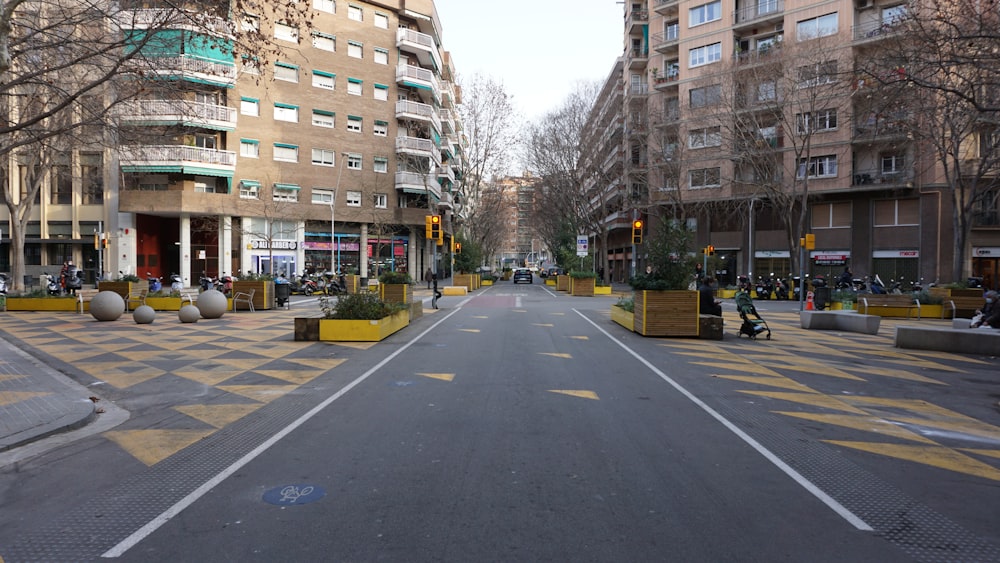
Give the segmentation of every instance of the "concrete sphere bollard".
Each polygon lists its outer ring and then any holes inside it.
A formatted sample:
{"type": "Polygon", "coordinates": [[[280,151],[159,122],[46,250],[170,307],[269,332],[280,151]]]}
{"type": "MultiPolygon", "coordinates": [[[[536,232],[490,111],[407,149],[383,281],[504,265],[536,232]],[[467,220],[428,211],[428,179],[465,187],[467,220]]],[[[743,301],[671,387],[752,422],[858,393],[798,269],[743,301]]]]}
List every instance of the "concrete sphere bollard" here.
{"type": "Polygon", "coordinates": [[[133,312],[133,318],[136,324],[151,324],[154,322],[156,314],[154,309],[147,305],[143,305],[136,308],[133,312]]]}
{"type": "Polygon", "coordinates": [[[91,299],[90,306],[90,313],[97,321],[113,321],[118,319],[125,311],[125,301],[118,293],[111,291],[100,291],[91,299]]]}
{"type": "Polygon", "coordinates": [[[178,312],[178,317],[181,323],[195,323],[201,318],[201,314],[198,308],[192,305],[183,305],[178,312]]]}
{"type": "Polygon", "coordinates": [[[197,307],[202,317],[206,319],[214,319],[221,318],[228,308],[228,301],[225,295],[217,290],[212,289],[203,292],[198,296],[197,303],[197,307]]]}

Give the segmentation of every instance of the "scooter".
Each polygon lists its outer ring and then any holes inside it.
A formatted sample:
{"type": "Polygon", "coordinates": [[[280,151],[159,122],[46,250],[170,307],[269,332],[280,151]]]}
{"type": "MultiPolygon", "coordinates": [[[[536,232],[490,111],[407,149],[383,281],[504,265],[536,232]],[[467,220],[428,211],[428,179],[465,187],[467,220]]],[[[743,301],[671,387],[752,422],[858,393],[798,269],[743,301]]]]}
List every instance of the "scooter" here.
{"type": "Polygon", "coordinates": [[[76,291],[82,289],[82,281],[80,269],[72,266],[67,273],[63,285],[69,294],[74,295],[76,291]]]}
{"type": "Polygon", "coordinates": [[[327,273],[327,295],[333,295],[346,293],[346,280],[342,274],[338,279],[334,279],[332,273],[327,273]]]}
{"type": "Polygon", "coordinates": [[[172,292],[181,292],[184,288],[183,281],[180,275],[176,274],[171,274],[170,278],[171,282],[171,286],[170,287],[172,292]]]}
{"type": "Polygon", "coordinates": [[[223,276],[216,279],[214,283],[214,288],[225,295],[229,296],[232,290],[233,282],[232,278],[229,276],[223,276]]]}
{"type": "Polygon", "coordinates": [[[778,300],[788,300],[789,298],[788,286],[786,282],[780,278],[776,280],[775,289],[775,298],[778,300]]]}
{"type": "Polygon", "coordinates": [[[8,279],[7,274],[0,273],[0,294],[6,294],[8,290],[8,279]]]}
{"type": "Polygon", "coordinates": [[[47,290],[48,294],[54,296],[62,294],[62,288],[57,277],[48,275],[43,273],[47,280],[47,290]]]}
{"type": "Polygon", "coordinates": [[[204,275],[199,278],[199,284],[202,292],[215,288],[216,280],[210,276],[204,275]]]}
{"type": "Polygon", "coordinates": [[[149,293],[154,293],[159,292],[162,288],[162,281],[160,277],[153,277],[150,272],[147,272],[147,276],[148,286],[149,293]]]}
{"type": "Polygon", "coordinates": [[[759,278],[755,288],[756,295],[758,299],[769,300],[774,289],[770,280],[766,280],[763,278],[759,278]]]}

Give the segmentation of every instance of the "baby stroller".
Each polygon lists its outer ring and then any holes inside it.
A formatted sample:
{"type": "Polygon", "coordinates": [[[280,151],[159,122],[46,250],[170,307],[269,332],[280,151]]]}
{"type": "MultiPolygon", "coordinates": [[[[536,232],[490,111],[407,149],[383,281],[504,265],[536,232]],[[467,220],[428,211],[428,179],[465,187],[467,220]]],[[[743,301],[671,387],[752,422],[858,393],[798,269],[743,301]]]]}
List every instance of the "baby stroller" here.
{"type": "Polygon", "coordinates": [[[755,339],[759,335],[766,332],[766,338],[770,340],[771,332],[766,322],[764,321],[756,310],[751,297],[748,291],[738,291],[735,297],[735,302],[740,316],[743,321],[737,336],[746,335],[751,339],[755,339]]]}

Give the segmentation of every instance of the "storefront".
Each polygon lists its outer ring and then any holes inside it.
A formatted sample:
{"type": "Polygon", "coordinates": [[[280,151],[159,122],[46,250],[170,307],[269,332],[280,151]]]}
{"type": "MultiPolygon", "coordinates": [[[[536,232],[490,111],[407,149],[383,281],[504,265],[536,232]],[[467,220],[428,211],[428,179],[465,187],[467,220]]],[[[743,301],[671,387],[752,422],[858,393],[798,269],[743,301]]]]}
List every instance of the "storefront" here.
{"type": "Polygon", "coordinates": [[[393,237],[391,238],[369,238],[368,243],[367,255],[368,261],[368,272],[371,277],[387,271],[408,272],[407,257],[408,237],[393,237]]]}
{"type": "Polygon", "coordinates": [[[359,259],[360,241],[357,234],[351,235],[337,235],[337,243],[333,249],[329,241],[304,241],[304,250],[305,268],[311,271],[318,272],[332,271],[346,273],[359,273],[359,259]]]}
{"type": "Polygon", "coordinates": [[[764,278],[785,279],[791,276],[791,264],[789,251],[785,250],[781,251],[777,250],[759,250],[754,253],[754,261],[752,274],[754,278],[764,278]]]}
{"type": "Polygon", "coordinates": [[[834,286],[844,271],[845,267],[850,267],[850,259],[851,255],[850,251],[837,250],[810,251],[811,268],[810,275],[814,278],[820,276],[824,277],[832,287],[834,286]]]}
{"type": "Polygon", "coordinates": [[[871,277],[878,275],[884,284],[891,284],[894,280],[902,283],[904,288],[913,283],[919,282],[919,250],[875,250],[873,254],[871,277]]]}
{"type": "Polygon", "coordinates": [[[251,240],[249,244],[249,271],[256,274],[267,274],[291,276],[299,272],[299,265],[301,261],[299,254],[300,246],[297,241],[289,240],[251,240]]]}
{"type": "Polygon", "coordinates": [[[1000,247],[973,247],[972,252],[972,275],[975,277],[981,277],[983,281],[983,287],[989,289],[995,290],[1000,289],[1000,247]]]}

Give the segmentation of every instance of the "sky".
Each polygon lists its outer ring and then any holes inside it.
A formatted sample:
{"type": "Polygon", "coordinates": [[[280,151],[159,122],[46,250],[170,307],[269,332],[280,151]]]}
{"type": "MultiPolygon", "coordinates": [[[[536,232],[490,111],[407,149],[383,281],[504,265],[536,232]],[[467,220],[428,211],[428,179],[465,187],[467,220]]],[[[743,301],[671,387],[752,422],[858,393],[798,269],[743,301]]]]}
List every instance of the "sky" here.
{"type": "Polygon", "coordinates": [[[478,74],[489,76],[502,83],[526,119],[533,120],[560,106],[579,81],[596,81],[602,84],[609,74],[615,61],[623,52],[623,5],[615,0],[505,0],[499,3],[480,0],[434,0],[442,27],[442,42],[445,50],[450,51],[461,83],[462,78],[478,74]]]}

